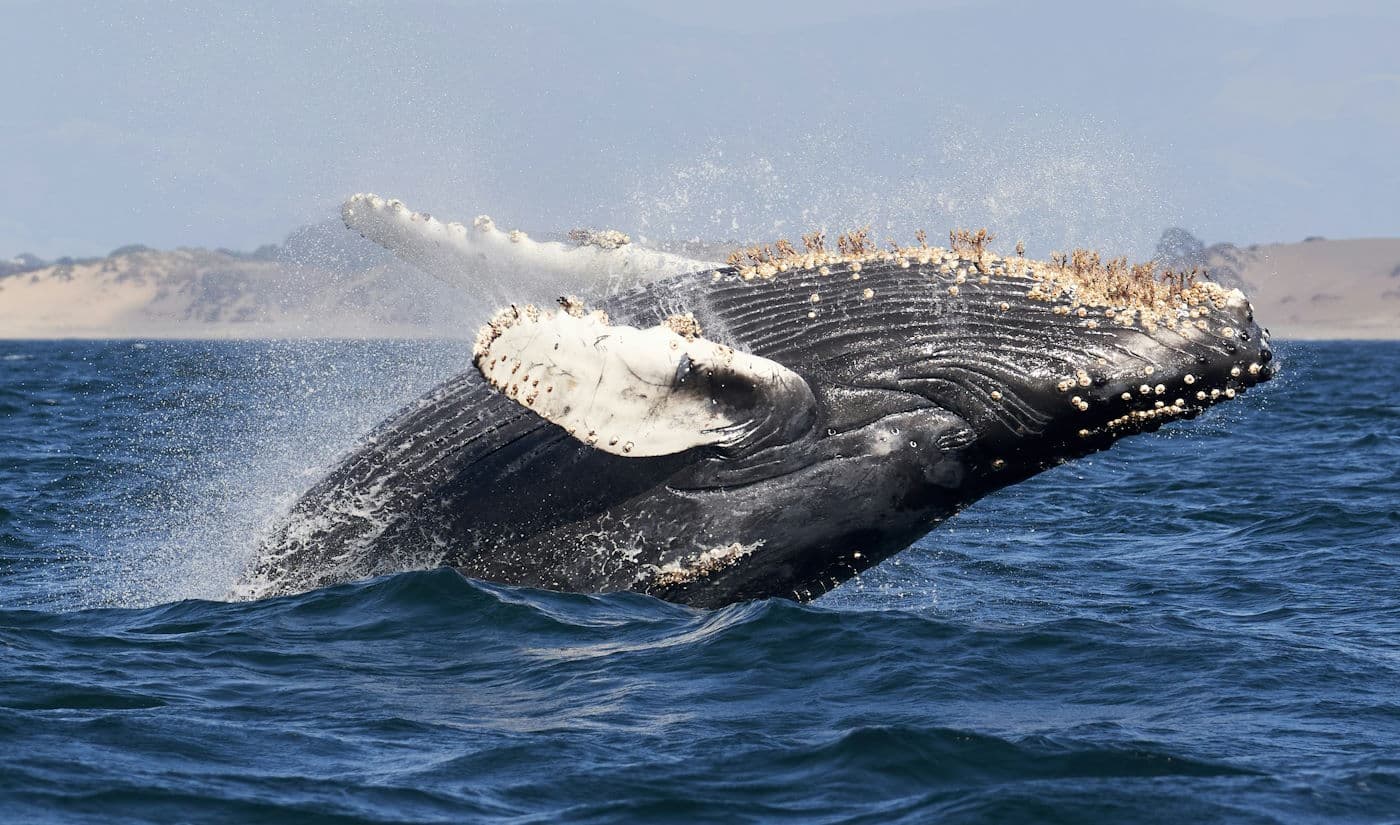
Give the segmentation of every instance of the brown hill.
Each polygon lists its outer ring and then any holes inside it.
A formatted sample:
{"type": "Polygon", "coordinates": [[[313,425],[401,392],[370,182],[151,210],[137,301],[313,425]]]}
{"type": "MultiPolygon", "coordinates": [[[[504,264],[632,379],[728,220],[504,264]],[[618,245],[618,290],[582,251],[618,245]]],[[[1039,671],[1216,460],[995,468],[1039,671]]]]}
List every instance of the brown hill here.
{"type": "Polygon", "coordinates": [[[1256,314],[1277,338],[1400,338],[1400,238],[1329,240],[1317,238],[1302,242],[1261,245],[1244,248],[1222,245],[1207,249],[1208,265],[1219,280],[1237,279],[1243,283],[1256,308],[1256,314]]]}
{"type": "MultiPolygon", "coordinates": [[[[358,238],[345,241],[343,230],[312,228],[293,235],[286,244],[249,254],[199,249],[158,251],[136,246],[123,248],[104,258],[46,264],[17,258],[6,275],[0,271],[0,338],[203,337],[470,337],[489,307],[485,296],[469,296],[410,269],[358,238]]],[[[1227,244],[1205,247],[1180,230],[1171,230],[1163,239],[1174,262],[1206,265],[1217,280],[1243,285],[1254,301],[1258,317],[1279,338],[1400,338],[1400,239],[1323,240],[1241,247],[1227,244]]]]}
{"type": "Polygon", "coordinates": [[[202,249],[159,251],[137,248],[100,259],[52,264],[0,278],[0,338],[67,338],[147,337],[158,338],[323,337],[419,337],[452,334],[466,297],[389,260],[357,268],[337,268],[202,249]]]}

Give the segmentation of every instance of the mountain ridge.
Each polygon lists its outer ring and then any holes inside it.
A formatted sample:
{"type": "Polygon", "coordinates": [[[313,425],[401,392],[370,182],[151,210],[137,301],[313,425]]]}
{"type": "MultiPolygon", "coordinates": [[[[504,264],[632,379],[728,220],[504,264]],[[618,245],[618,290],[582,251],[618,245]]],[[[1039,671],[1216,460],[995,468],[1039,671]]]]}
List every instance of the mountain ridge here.
{"type": "MultiPolygon", "coordinates": [[[[0,338],[378,338],[471,337],[484,315],[495,307],[483,305],[483,298],[447,286],[399,262],[383,250],[330,222],[297,229],[283,243],[265,245],[252,252],[197,248],[157,250],[138,244],[120,247],[105,257],[43,261],[29,254],[0,262],[0,338]]],[[[1278,338],[1400,338],[1400,238],[1327,239],[1313,236],[1300,242],[1240,246],[1226,242],[1208,246],[1182,228],[1166,229],[1157,247],[1156,260],[1167,267],[1196,268],[1220,283],[1244,288],[1271,332],[1278,338]]],[[[728,245],[714,244],[703,252],[720,259],[728,245]]]]}

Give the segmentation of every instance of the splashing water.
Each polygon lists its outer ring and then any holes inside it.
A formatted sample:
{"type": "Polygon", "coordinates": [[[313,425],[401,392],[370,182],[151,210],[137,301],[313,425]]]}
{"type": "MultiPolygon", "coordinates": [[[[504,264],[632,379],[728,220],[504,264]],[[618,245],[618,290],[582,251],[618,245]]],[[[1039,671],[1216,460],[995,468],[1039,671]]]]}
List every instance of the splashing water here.
{"type": "Polygon", "coordinates": [[[269,342],[77,342],[11,345],[49,352],[48,370],[61,363],[62,376],[44,374],[44,362],[17,361],[7,373],[8,385],[21,396],[38,396],[38,403],[18,407],[10,419],[27,459],[9,457],[25,488],[38,490],[25,504],[45,547],[44,559],[19,559],[14,587],[27,583],[25,601],[48,606],[138,606],[190,598],[223,599],[251,557],[258,535],[364,433],[403,402],[469,362],[466,344],[455,342],[331,341],[269,342]],[[46,512],[83,513],[80,520],[51,525],[46,512]]]}
{"type": "Polygon", "coordinates": [[[1021,239],[1041,258],[1051,250],[1085,246],[1146,257],[1162,228],[1178,221],[1177,210],[1155,182],[1163,178],[1158,162],[1100,123],[1053,122],[1049,117],[1032,117],[990,127],[927,125],[926,149],[899,151],[871,144],[880,138],[849,125],[795,139],[790,150],[779,153],[745,149],[738,141],[714,138],[691,159],[637,178],[629,195],[630,219],[639,231],[657,238],[747,242],[797,236],[816,227],[832,232],[870,224],[877,238],[907,241],[922,227],[936,241],[946,229],[963,226],[988,226],[1008,248],[1021,239]]]}

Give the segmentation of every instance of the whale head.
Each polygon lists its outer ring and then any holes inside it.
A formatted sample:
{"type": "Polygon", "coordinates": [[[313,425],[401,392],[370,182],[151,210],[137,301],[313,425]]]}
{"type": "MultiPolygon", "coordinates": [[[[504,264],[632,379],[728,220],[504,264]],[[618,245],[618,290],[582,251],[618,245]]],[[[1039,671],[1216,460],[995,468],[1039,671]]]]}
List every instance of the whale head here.
{"type": "Polygon", "coordinates": [[[736,563],[730,582],[718,575],[685,594],[672,585],[657,591],[663,596],[705,603],[755,594],[781,571],[796,599],[810,599],[907,546],[942,520],[986,495],[1051,467],[1109,447],[1119,439],[1190,419],[1272,377],[1278,368],[1267,336],[1243,293],[1188,274],[1109,263],[1085,252],[1040,262],[970,250],[914,248],[800,262],[784,273],[737,270],[711,292],[706,316],[734,345],[786,365],[809,382],[819,409],[810,434],[789,444],[704,465],[698,488],[735,490],[725,518],[758,526],[743,533],[767,542],[752,558],[757,577],[736,563]]]}
{"type": "Polygon", "coordinates": [[[1272,377],[1277,369],[1267,331],[1258,324],[1246,295],[1190,273],[1163,271],[1152,265],[1129,266],[1124,258],[1103,263],[1097,254],[1080,250],[1045,262],[990,254],[979,244],[946,250],[917,247],[849,255],[764,280],[740,269],[751,280],[712,297],[720,315],[741,319],[726,327],[740,346],[793,367],[818,387],[835,434],[903,410],[913,404],[956,419],[967,429],[962,455],[969,469],[992,476],[1017,477],[1108,446],[1118,439],[1192,417],[1272,377]]]}
{"type": "Polygon", "coordinates": [[[994,488],[1071,459],[1106,448],[1125,436],[1155,431],[1172,422],[1191,419],[1273,377],[1277,367],[1267,331],[1256,322],[1251,304],[1241,291],[1180,274],[1158,275],[1144,268],[1136,278],[1102,270],[1079,273],[1053,266],[1029,270],[1031,283],[1020,296],[997,295],[988,284],[951,310],[949,321],[963,331],[958,347],[916,347],[897,371],[899,383],[966,421],[976,438],[965,453],[967,467],[994,488]]]}

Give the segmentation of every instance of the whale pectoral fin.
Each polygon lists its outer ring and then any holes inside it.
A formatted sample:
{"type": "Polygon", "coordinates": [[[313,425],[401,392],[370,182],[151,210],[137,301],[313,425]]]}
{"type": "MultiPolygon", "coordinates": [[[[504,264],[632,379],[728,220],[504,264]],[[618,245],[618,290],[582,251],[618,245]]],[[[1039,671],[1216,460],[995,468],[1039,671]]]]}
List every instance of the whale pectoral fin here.
{"type": "Polygon", "coordinates": [[[588,280],[627,275],[655,277],[699,271],[710,264],[668,253],[636,247],[622,233],[575,231],[573,244],[533,240],[521,231],[503,232],[487,216],[479,216],[470,227],[457,223],[444,223],[425,213],[412,211],[399,200],[387,200],[371,194],[356,194],[342,205],[342,217],[347,227],[388,250],[408,264],[451,285],[476,289],[484,282],[539,283],[561,277],[588,280]]]}
{"type": "Polygon", "coordinates": [[[812,427],[817,406],[805,380],[781,364],[704,339],[690,316],[673,317],[669,323],[645,329],[611,324],[601,312],[587,313],[571,302],[563,301],[565,310],[549,312],[530,306],[503,310],[479,333],[474,364],[493,387],[590,446],[616,455],[638,457],[667,455],[706,445],[744,452],[791,441],[812,427]]]}

